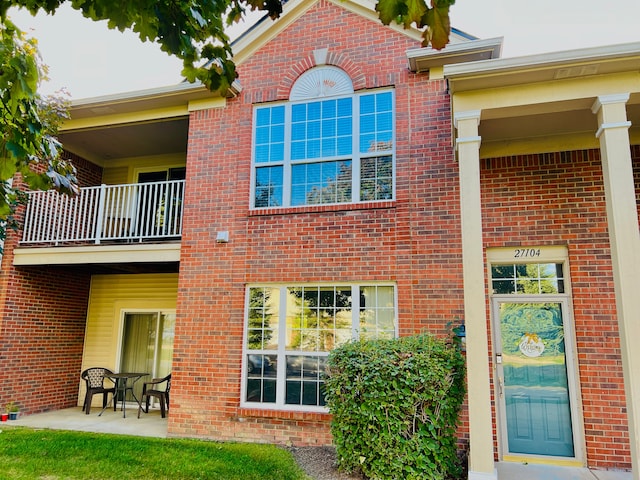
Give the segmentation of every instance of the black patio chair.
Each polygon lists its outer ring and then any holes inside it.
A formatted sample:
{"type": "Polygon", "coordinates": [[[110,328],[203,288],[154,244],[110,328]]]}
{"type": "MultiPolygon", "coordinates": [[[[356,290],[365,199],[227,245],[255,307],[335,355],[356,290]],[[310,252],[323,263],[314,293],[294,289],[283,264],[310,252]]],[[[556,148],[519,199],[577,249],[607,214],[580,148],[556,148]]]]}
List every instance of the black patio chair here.
{"type": "Polygon", "coordinates": [[[138,418],[140,418],[140,412],[142,408],[143,401],[145,405],[145,413],[149,412],[150,397],[154,397],[158,398],[160,405],[161,417],[165,418],[166,411],[169,410],[171,379],[171,373],[165,377],[161,378],[157,378],[143,384],[143,388],[140,405],[138,411],[138,418]],[[165,383],[164,387],[159,388],[158,385],[164,384],[165,383]]]}
{"type": "MultiPolygon", "coordinates": [[[[115,383],[112,387],[105,386],[105,376],[114,373],[110,370],[102,367],[92,367],[85,370],[81,373],[81,378],[86,382],[86,392],[82,410],[88,415],[89,414],[93,395],[98,394],[103,394],[103,409],[106,408],[108,395],[110,392],[114,397],[116,390],[115,383]]],[[[114,407],[114,412],[116,409],[115,398],[113,399],[114,407]]]]}

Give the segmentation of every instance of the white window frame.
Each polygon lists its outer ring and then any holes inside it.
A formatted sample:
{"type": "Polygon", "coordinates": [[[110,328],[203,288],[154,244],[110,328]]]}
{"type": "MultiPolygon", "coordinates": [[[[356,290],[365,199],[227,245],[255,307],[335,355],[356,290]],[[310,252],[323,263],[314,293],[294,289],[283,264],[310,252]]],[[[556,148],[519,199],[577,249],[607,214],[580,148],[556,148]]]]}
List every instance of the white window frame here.
{"type": "Polygon", "coordinates": [[[344,205],[373,202],[396,201],[396,109],[395,88],[382,88],[345,95],[332,96],[300,100],[254,105],[253,111],[251,161],[250,209],[279,208],[306,208],[321,205],[344,205]],[[352,153],[348,156],[340,156],[322,157],[300,160],[291,160],[292,105],[305,104],[326,100],[338,100],[343,98],[352,98],[352,153]],[[294,165],[323,163],[332,161],[351,161],[351,202],[327,203],[295,205],[291,205],[292,176],[291,172],[294,165]],[[360,102],[354,100],[362,96],[380,94],[390,91],[392,98],[392,149],[360,153],[360,102]],[[257,113],[261,108],[273,108],[281,105],[285,107],[284,140],[284,160],[280,162],[256,162],[255,156],[257,113]],[[392,195],[390,199],[370,200],[360,200],[361,186],[360,172],[362,159],[391,156],[392,166],[392,195]],[[263,167],[276,167],[281,165],[283,169],[282,200],[282,206],[255,207],[256,169],[263,167]]]}
{"type": "MultiPolygon", "coordinates": [[[[120,317],[118,325],[118,330],[116,350],[116,367],[119,371],[121,368],[125,329],[125,319],[128,314],[152,314],[156,315],[156,319],[161,315],[173,315],[174,319],[174,330],[175,326],[177,312],[176,309],[138,308],[120,308],[120,317]]],[[[159,355],[158,345],[160,343],[162,332],[158,330],[159,324],[157,321],[156,326],[156,337],[154,347],[154,372],[149,372],[152,376],[156,376],[155,370],[158,360],[157,356],[159,355]]],[[[174,344],[175,346],[175,330],[174,333],[174,344]]]]}
{"type": "Polygon", "coordinates": [[[351,287],[352,306],[351,319],[352,340],[358,340],[360,328],[360,305],[358,300],[355,305],[353,299],[360,299],[360,289],[364,287],[393,287],[394,329],[394,338],[398,338],[398,291],[396,283],[384,282],[346,282],[324,283],[325,282],[302,284],[293,282],[285,284],[255,284],[247,285],[245,292],[245,306],[243,334],[240,407],[251,409],[291,411],[328,413],[328,408],[324,406],[315,406],[286,404],[286,356],[301,356],[328,357],[329,352],[312,352],[304,350],[287,350],[286,345],[287,289],[301,287],[351,287]],[[251,288],[278,288],[280,292],[280,297],[278,331],[278,350],[256,350],[248,348],[249,316],[249,293],[251,288]],[[247,359],[249,354],[276,355],[278,359],[276,381],[276,403],[251,402],[246,401],[248,368],[247,359]]]}

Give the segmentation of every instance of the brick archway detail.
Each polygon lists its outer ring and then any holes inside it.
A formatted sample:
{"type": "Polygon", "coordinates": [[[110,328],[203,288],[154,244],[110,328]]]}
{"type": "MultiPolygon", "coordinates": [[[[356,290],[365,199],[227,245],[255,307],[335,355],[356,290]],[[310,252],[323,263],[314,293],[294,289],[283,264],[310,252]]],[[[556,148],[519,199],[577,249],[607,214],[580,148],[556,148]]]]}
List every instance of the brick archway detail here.
{"type": "MultiPolygon", "coordinates": [[[[317,64],[313,53],[292,66],[289,71],[283,76],[276,93],[277,100],[288,100],[291,89],[296,80],[305,72],[319,65],[317,64]]],[[[343,54],[328,52],[326,60],[322,65],[328,65],[340,68],[346,72],[352,80],[354,91],[362,89],[366,87],[366,79],[364,74],[359,66],[345,55],[343,54]]]]}

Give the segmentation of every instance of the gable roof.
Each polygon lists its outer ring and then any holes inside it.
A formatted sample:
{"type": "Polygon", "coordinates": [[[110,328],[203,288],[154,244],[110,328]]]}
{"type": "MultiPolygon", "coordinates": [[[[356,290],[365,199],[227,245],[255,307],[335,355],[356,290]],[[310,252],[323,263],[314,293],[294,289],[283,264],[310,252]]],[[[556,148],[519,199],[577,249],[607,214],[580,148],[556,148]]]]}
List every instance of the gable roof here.
{"type": "MultiPolygon", "coordinates": [[[[225,99],[210,91],[201,84],[184,82],[171,86],[72,101],[71,119],[62,126],[60,137],[67,149],[100,165],[105,165],[114,159],[130,156],[159,155],[165,153],[183,153],[186,149],[189,113],[195,110],[225,106],[225,99]]],[[[374,0],[291,0],[284,4],[282,16],[275,21],[264,15],[232,43],[235,64],[241,65],[257,53],[261,48],[274,39],[319,4],[334,7],[361,17],[365,22],[373,22],[381,28],[388,29],[408,39],[410,44],[420,45],[422,38],[422,31],[415,28],[405,29],[400,25],[383,26],[376,11],[374,0]]],[[[451,56],[469,59],[468,55],[460,56],[460,46],[464,50],[480,41],[465,33],[455,30],[451,33],[451,45],[439,52],[430,48],[422,49],[421,55],[432,55],[430,60],[440,64],[453,63],[451,56]]],[[[237,94],[241,88],[242,78],[239,83],[234,83],[235,90],[231,94],[237,94]]],[[[482,58],[475,56],[471,59],[482,58]]]]}
{"type": "MultiPolygon", "coordinates": [[[[239,65],[248,59],[254,53],[269,41],[277,36],[285,29],[322,0],[290,0],[283,5],[283,12],[278,19],[273,20],[266,14],[258,20],[233,42],[234,61],[239,65]]],[[[361,16],[365,19],[380,23],[378,13],[375,9],[376,0],[324,0],[339,7],[361,16]]],[[[418,42],[422,42],[422,30],[415,28],[404,29],[402,25],[392,24],[387,27],[418,42]]],[[[452,45],[478,39],[473,36],[456,29],[452,29],[450,37],[450,44],[452,45]]]]}

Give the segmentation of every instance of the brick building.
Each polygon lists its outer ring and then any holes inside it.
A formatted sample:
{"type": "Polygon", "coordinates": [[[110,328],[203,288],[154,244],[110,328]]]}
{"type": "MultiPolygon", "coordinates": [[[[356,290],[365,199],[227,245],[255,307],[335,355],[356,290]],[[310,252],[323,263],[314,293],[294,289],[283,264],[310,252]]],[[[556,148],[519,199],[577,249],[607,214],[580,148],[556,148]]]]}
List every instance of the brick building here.
{"type": "Polygon", "coordinates": [[[33,192],[22,233],[8,237],[1,266],[0,401],[15,399],[27,414],[79,405],[85,396],[78,374],[89,365],[173,375],[169,433],[174,436],[310,445],[330,444],[329,419],[322,392],[322,366],[331,347],[348,339],[402,336],[424,331],[447,335],[464,320],[467,331],[468,395],[459,435],[470,442],[470,479],[496,478],[495,462],[522,461],[610,469],[638,469],[639,384],[630,372],[640,371],[640,354],[631,343],[639,334],[637,193],[640,177],[640,43],[512,59],[499,59],[501,39],[480,40],[454,30],[451,44],[440,52],[421,47],[419,32],[383,26],[366,1],[291,0],[279,21],[262,20],[233,45],[240,79],[224,97],[190,84],[77,101],[60,137],[79,170],[82,196],[70,200],[51,193],[33,192]]]}

